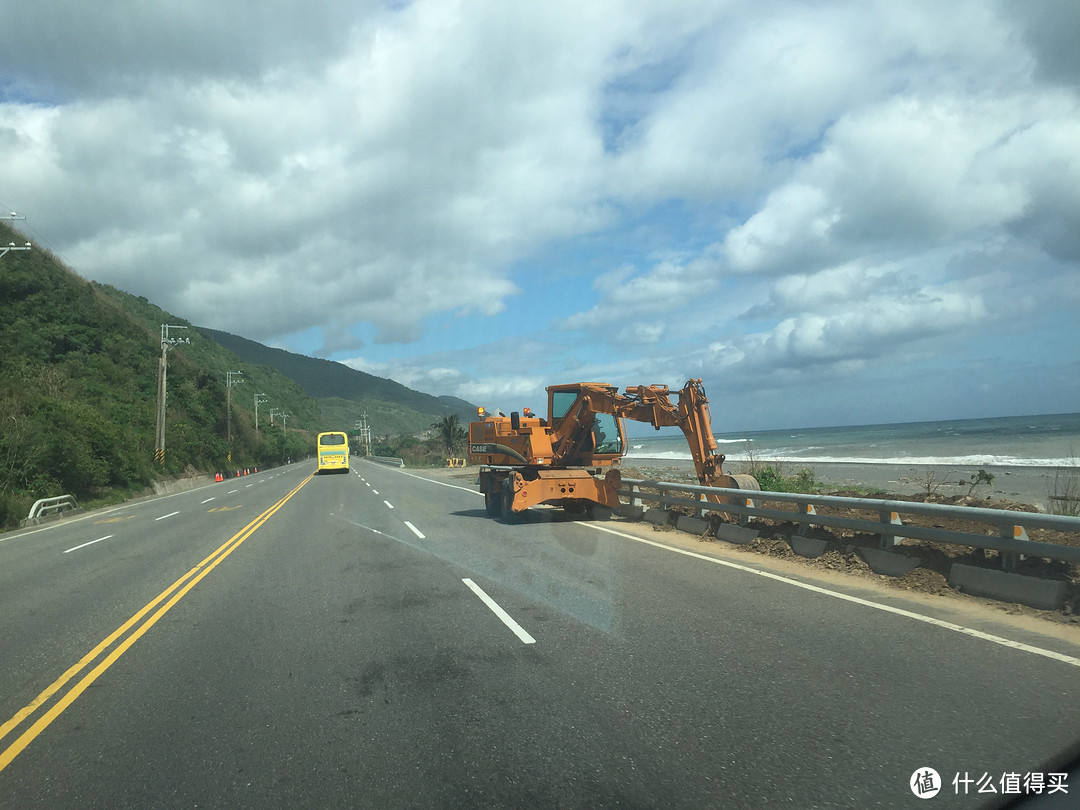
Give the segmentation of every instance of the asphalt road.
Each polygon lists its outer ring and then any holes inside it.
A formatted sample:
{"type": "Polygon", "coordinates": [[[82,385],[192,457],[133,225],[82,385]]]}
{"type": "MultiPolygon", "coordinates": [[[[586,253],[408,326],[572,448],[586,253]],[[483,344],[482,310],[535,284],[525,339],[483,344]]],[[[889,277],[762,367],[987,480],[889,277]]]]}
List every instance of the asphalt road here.
{"type": "Polygon", "coordinates": [[[1080,646],[1056,640],[1057,659],[1032,652],[1040,640],[1028,633],[1013,647],[646,543],[614,522],[573,522],[553,510],[533,510],[525,523],[510,526],[485,516],[482,499],[467,484],[359,462],[349,475],[311,476],[313,461],[106,511],[0,538],[0,808],[131,807],[762,807],[981,806],[977,778],[1028,774],[1080,733],[1080,646]],[[944,776],[944,789],[924,806],[908,786],[913,773],[928,766],[944,776]],[[953,774],[971,775],[966,795],[955,795],[953,774]]]}

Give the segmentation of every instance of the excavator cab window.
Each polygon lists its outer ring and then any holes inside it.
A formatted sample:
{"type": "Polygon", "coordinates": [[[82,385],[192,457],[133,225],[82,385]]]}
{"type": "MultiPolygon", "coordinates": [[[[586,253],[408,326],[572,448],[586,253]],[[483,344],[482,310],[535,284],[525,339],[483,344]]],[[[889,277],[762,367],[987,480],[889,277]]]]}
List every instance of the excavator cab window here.
{"type": "Polygon", "coordinates": [[[550,411],[550,418],[553,423],[565,416],[569,409],[577,399],[578,395],[578,391],[574,390],[556,391],[552,392],[550,411]]]}
{"type": "Polygon", "coordinates": [[[622,454],[622,443],[619,428],[614,416],[609,414],[596,414],[592,430],[594,447],[593,454],[622,454]]]}

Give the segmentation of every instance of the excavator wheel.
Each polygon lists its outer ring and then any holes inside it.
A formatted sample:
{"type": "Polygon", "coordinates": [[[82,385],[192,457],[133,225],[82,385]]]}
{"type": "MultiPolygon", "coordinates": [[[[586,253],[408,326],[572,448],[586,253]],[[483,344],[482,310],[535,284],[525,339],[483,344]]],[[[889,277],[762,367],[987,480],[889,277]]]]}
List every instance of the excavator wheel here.
{"type": "Polygon", "coordinates": [[[499,517],[502,513],[502,492],[497,493],[487,492],[484,495],[486,513],[492,517],[499,517]]]}
{"type": "Polygon", "coordinates": [[[503,480],[501,495],[501,506],[502,518],[505,523],[512,524],[519,523],[524,520],[524,513],[517,513],[513,511],[512,506],[514,494],[511,479],[503,480]]]}

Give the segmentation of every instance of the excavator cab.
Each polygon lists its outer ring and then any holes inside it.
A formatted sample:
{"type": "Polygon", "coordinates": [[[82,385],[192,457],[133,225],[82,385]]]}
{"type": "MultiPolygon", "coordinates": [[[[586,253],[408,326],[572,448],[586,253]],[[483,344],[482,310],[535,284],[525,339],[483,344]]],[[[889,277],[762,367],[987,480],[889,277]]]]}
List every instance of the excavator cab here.
{"type": "MultiPolygon", "coordinates": [[[[618,463],[624,454],[626,445],[623,420],[611,413],[602,412],[586,397],[582,397],[583,384],[578,383],[547,387],[549,423],[554,435],[564,437],[562,443],[564,463],[583,466],[610,466],[618,463]]],[[[611,389],[611,393],[617,393],[615,386],[603,386],[611,389]]]]}

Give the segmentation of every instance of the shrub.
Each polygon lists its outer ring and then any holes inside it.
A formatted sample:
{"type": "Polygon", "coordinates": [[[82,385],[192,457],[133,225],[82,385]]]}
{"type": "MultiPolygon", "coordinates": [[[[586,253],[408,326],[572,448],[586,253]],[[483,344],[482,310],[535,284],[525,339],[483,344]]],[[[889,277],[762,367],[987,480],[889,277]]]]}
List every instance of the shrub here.
{"type": "Polygon", "coordinates": [[[807,467],[802,468],[793,476],[784,475],[781,465],[771,465],[757,466],[753,474],[763,491],[795,493],[812,493],[818,491],[818,486],[814,469],[807,467]]]}

